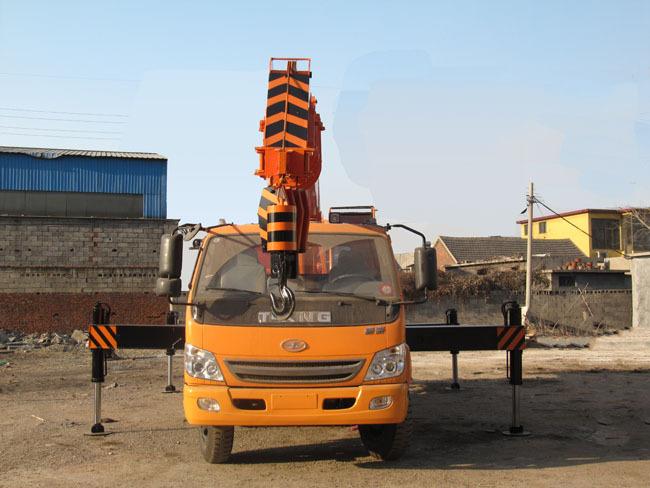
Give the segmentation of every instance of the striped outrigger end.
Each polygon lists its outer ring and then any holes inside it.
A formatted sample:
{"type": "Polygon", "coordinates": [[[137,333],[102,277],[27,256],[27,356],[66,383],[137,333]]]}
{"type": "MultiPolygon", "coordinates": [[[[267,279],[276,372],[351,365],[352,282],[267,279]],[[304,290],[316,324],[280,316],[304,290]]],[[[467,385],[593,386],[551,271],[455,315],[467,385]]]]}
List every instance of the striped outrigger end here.
{"type": "Polygon", "coordinates": [[[91,325],[89,328],[89,348],[106,349],[117,349],[117,337],[116,326],[102,325],[91,325]]]}
{"type": "Polygon", "coordinates": [[[262,243],[263,250],[267,252],[267,242],[268,238],[267,225],[268,220],[267,213],[267,208],[270,206],[279,204],[280,200],[275,189],[271,187],[267,187],[262,190],[260,202],[258,208],[258,220],[260,231],[260,236],[262,243]]]}
{"type": "Polygon", "coordinates": [[[271,71],[269,75],[268,93],[264,140],[264,147],[291,147],[306,148],[308,136],[309,90],[309,72],[271,71]]]}
{"type": "Polygon", "coordinates": [[[522,350],[526,348],[525,335],[525,327],[521,326],[512,326],[508,327],[497,327],[497,350],[522,350]]]}

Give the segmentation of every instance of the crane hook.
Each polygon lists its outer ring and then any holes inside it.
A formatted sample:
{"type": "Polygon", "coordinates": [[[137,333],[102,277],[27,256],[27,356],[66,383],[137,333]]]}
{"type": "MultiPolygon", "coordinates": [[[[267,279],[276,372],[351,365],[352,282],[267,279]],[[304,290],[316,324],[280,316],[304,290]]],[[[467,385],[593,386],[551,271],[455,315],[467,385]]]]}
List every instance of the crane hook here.
{"type": "Polygon", "coordinates": [[[287,320],[293,313],[295,309],[295,294],[287,285],[278,284],[280,295],[279,300],[271,291],[269,294],[273,316],[279,320],[287,320]]]}
{"type": "Polygon", "coordinates": [[[287,263],[284,255],[281,255],[279,260],[273,267],[272,272],[278,279],[277,285],[280,293],[280,300],[270,291],[269,294],[273,316],[279,320],[287,320],[293,314],[295,307],[295,294],[287,285],[287,263]]]}

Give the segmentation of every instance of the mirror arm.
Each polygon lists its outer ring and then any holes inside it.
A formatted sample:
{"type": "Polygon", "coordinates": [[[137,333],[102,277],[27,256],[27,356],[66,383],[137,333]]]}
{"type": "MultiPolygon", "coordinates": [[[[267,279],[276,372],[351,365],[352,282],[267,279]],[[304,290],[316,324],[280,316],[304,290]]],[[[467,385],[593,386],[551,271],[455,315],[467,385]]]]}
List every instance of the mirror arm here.
{"type": "Polygon", "coordinates": [[[184,241],[190,241],[196,236],[198,232],[205,230],[200,223],[198,224],[185,223],[177,227],[171,234],[180,233],[183,237],[184,241]]]}
{"type": "Polygon", "coordinates": [[[199,306],[199,304],[198,303],[186,302],[178,302],[172,301],[172,297],[167,297],[168,301],[169,304],[172,305],[191,306],[199,306]]]}
{"type": "Polygon", "coordinates": [[[389,224],[389,223],[385,225],[386,231],[390,231],[392,227],[402,228],[419,236],[422,238],[424,248],[427,248],[427,242],[424,234],[412,228],[402,224],[389,224]]]}

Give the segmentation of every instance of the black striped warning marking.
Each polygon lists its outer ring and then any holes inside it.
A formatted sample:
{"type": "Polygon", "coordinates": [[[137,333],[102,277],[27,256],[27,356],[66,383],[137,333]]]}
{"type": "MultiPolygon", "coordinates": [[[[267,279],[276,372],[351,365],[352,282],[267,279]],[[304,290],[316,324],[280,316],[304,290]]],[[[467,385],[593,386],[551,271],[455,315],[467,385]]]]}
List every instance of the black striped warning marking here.
{"type": "Polygon", "coordinates": [[[525,328],[522,326],[512,326],[508,327],[497,327],[497,350],[522,350],[526,348],[525,335],[525,328]]]}
{"type": "MultiPolygon", "coordinates": [[[[286,71],[272,70],[269,74],[269,81],[270,83],[279,79],[286,77],[286,71]]],[[[295,80],[308,85],[309,81],[309,74],[305,73],[296,72],[291,75],[295,80]]]]}
{"type": "Polygon", "coordinates": [[[262,190],[260,202],[258,208],[258,221],[260,229],[260,234],[263,250],[267,251],[267,209],[268,207],[279,203],[279,198],[272,187],[267,187],[262,190]]]}
{"type": "Polygon", "coordinates": [[[305,73],[284,71],[270,71],[269,78],[267,101],[266,122],[264,136],[264,147],[307,147],[308,133],[307,129],[309,110],[309,74],[305,73]]]}
{"type": "Polygon", "coordinates": [[[296,232],[296,226],[297,210],[295,206],[278,204],[267,207],[267,247],[268,251],[297,251],[296,232]]]}
{"type": "Polygon", "coordinates": [[[291,84],[284,83],[273,87],[268,90],[268,100],[279,95],[283,95],[288,92],[290,95],[306,102],[308,101],[309,94],[308,90],[302,89],[299,85],[295,86],[291,84]]]}
{"type": "Polygon", "coordinates": [[[89,348],[108,349],[117,349],[117,339],[116,326],[100,325],[91,325],[89,328],[89,348]]]}

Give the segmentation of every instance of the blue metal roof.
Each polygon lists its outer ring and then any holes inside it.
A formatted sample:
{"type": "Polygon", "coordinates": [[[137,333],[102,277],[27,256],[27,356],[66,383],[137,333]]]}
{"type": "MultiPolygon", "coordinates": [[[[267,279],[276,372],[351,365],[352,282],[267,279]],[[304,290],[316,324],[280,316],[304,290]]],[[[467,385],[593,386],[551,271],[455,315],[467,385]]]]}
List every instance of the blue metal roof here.
{"type": "Polygon", "coordinates": [[[149,153],[126,153],[24,148],[12,148],[0,147],[0,190],[91,192],[143,195],[144,217],[153,218],[166,218],[166,200],[167,160],[163,156],[149,153]]]}
{"type": "Polygon", "coordinates": [[[166,160],[165,157],[155,153],[129,152],[104,151],[88,150],[80,150],[45,148],[14,147],[4,146],[0,146],[0,153],[24,154],[34,157],[46,159],[54,159],[64,155],[73,156],[77,156],[123,158],[152,159],[157,159],[166,160]]]}

